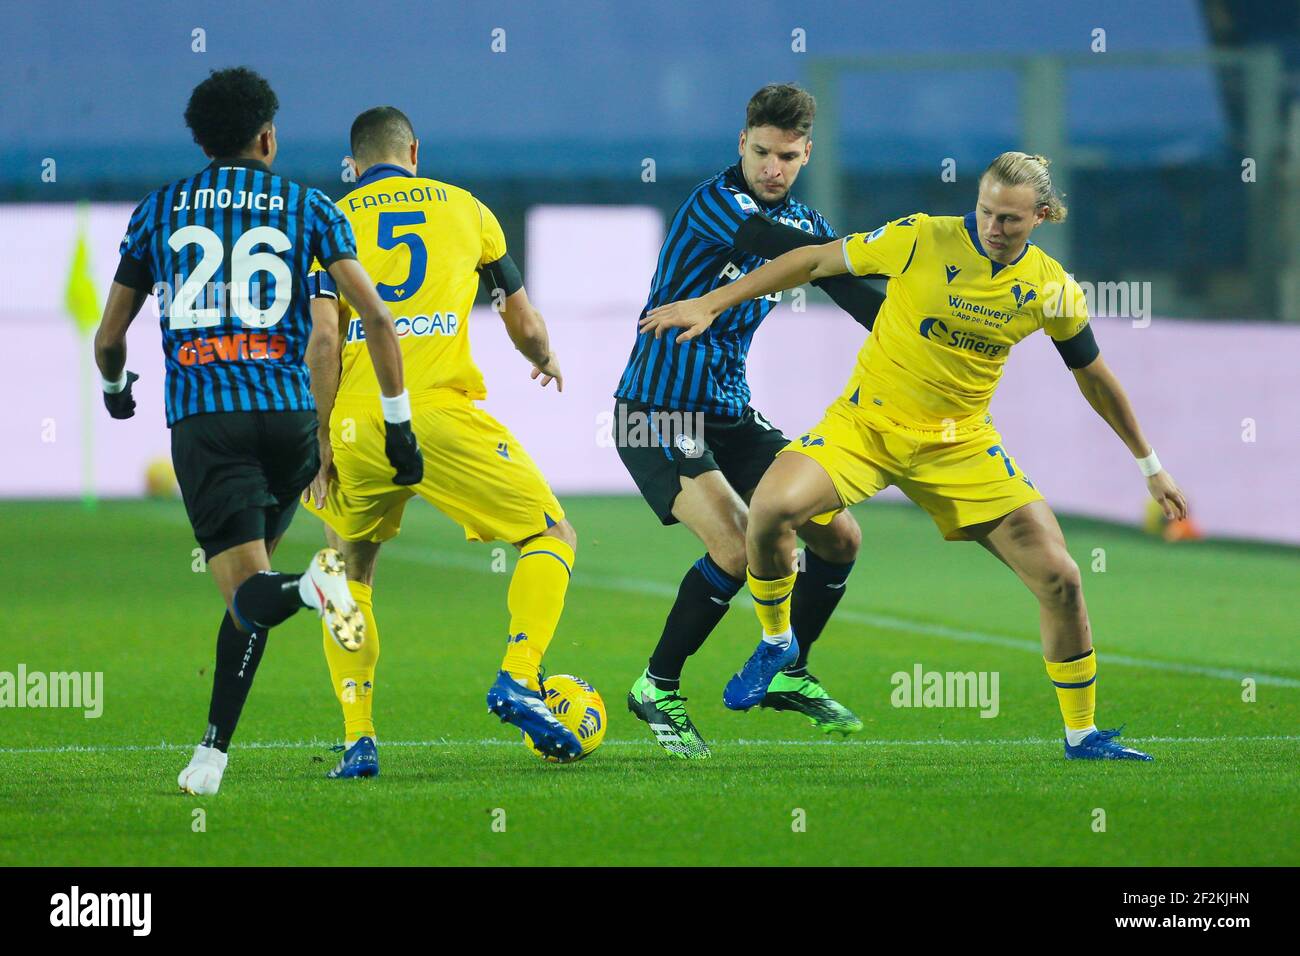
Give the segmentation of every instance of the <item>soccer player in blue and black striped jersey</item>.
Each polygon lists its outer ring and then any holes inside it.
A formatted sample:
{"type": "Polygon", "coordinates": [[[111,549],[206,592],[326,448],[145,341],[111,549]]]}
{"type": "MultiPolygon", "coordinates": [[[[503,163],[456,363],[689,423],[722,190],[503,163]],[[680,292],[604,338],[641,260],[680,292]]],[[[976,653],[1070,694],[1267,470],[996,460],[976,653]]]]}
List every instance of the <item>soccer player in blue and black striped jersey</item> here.
{"type": "Polygon", "coordinates": [[[139,376],[126,370],[126,331],[152,290],[158,296],[166,374],[166,418],[171,431],[172,456],[188,517],[228,609],[219,627],[208,730],[177,782],[186,793],[210,794],[218,791],[230,741],[272,628],[306,606],[318,612],[340,645],[355,651],[364,640],[364,620],[348,589],[339,552],[324,548],[300,576],[270,571],[269,558],[292,518],[299,496],[318,470],[317,423],[304,354],[313,328],[307,277],[314,258],[325,267],[359,312],[383,397],[388,456],[400,484],[415,484],[422,477],[423,463],[411,426],[400,348],[391,316],[356,258],[356,243],[348,221],[327,197],[270,172],[278,147],[273,119],[279,103],[267,81],[249,69],[216,70],[193,91],[184,116],[195,140],[212,162],[199,172],[156,190],[140,203],[131,218],[94,347],[107,407],[113,418],[130,418],[134,411],[132,384],[139,376]]]}
{"type": "MultiPolygon", "coordinates": [[[[619,455],[662,524],[683,523],[704,542],[707,552],[686,573],[648,667],[630,689],[628,708],[651,728],[661,746],[676,757],[695,759],[709,756],[707,744],[686,713],[679,686],[684,663],[706,640],[745,581],[747,501],[787,438],[751,405],[745,370],[747,351],[759,325],[781,298],[780,294],[748,301],[722,314],[705,335],[678,345],[670,339],[639,333],[615,395],[614,427],[619,455]]],[[[836,235],[824,217],[789,193],[811,153],[815,100],[796,85],[766,85],[751,98],[739,140],[740,161],[697,186],[674,213],[642,315],[660,305],[712,291],[791,249],[830,241],[836,235]]],[[[834,700],[808,670],[807,655],[841,597],[860,544],[860,531],[851,515],[843,511],[828,525],[809,524],[799,532],[807,548],[793,603],[797,644],[777,649],[786,669],[771,682],[762,706],[802,713],[824,731],[854,732],[863,725],[848,709],[834,700]]],[[[869,330],[884,296],[857,278],[838,277],[818,285],[869,330]]]]}

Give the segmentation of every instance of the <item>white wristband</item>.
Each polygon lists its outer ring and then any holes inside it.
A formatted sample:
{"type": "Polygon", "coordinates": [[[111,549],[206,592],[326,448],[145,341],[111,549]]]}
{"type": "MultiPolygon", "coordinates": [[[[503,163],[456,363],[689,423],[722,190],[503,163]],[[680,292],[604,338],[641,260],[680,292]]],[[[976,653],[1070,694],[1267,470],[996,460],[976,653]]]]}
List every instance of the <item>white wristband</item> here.
{"type": "Polygon", "coordinates": [[[115,394],[119,393],[125,389],[127,382],[127,373],[124,368],[118,381],[111,381],[101,377],[102,388],[104,393],[109,394],[115,394]]]}
{"type": "Polygon", "coordinates": [[[409,392],[405,390],[397,396],[391,398],[381,394],[380,399],[385,421],[395,424],[410,421],[412,416],[409,392]]]}
{"type": "Polygon", "coordinates": [[[1144,477],[1152,477],[1161,471],[1162,467],[1156,454],[1153,449],[1152,453],[1144,458],[1137,459],[1137,463],[1141,472],[1144,477]]]}

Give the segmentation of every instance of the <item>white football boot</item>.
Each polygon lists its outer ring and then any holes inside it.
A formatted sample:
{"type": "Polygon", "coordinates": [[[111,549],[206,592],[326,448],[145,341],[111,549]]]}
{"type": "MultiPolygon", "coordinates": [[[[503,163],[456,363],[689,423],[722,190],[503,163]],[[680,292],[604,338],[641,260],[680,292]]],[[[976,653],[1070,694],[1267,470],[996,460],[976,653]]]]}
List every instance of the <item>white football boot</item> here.
{"type": "Polygon", "coordinates": [[[333,548],[325,548],[316,553],[299,582],[300,595],[306,605],[316,610],[325,623],[330,634],[341,647],[349,651],[357,651],[365,642],[365,620],[348,588],[344,561],[341,554],[333,548]]]}
{"type": "Polygon", "coordinates": [[[200,744],[196,748],[190,762],[181,772],[178,777],[178,784],[182,792],[194,795],[212,795],[218,792],[223,774],[227,764],[228,755],[214,748],[200,744]]]}

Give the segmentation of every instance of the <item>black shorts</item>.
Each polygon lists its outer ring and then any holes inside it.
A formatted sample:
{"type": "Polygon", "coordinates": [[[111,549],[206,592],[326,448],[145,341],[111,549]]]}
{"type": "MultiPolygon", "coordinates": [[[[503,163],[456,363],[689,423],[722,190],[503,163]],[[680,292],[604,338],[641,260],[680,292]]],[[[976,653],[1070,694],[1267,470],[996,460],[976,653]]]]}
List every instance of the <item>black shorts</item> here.
{"type": "Polygon", "coordinates": [[[619,455],[649,505],[664,525],[678,523],[671,510],[681,488],[680,477],[693,478],[710,471],[720,471],[731,486],[743,497],[750,494],[789,439],[756,410],[747,406],[738,419],[726,419],[706,414],[659,409],[634,401],[618,399],[614,408],[613,435],[619,455]]]}
{"type": "Polygon", "coordinates": [[[196,538],[208,559],[227,549],[251,541],[276,539],[288,528],[300,496],[320,468],[315,411],[260,412],[262,411],[195,414],[175,423],[171,431],[172,458],[185,506],[196,538]]]}

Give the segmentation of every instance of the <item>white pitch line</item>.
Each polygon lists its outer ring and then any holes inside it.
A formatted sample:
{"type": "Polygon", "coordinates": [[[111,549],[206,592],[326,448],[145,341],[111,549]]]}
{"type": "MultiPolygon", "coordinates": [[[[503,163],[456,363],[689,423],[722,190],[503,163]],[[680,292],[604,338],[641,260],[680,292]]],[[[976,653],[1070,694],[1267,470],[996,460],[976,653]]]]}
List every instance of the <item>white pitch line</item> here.
{"type": "MultiPolygon", "coordinates": [[[[838,610],[834,617],[879,628],[967,643],[995,646],[1041,655],[1041,645],[1038,641],[1010,635],[989,633],[886,615],[843,608],[838,610]]],[[[1100,659],[1106,664],[1229,680],[1237,683],[1248,677],[1263,685],[1300,689],[1300,679],[1243,668],[1238,669],[1138,657],[1107,652],[1103,649],[1100,659]]],[[[382,552],[398,560],[438,567],[452,568],[482,573],[495,573],[483,558],[454,552],[439,552],[397,540],[386,544],[382,552]]],[[[677,593],[676,585],[641,578],[603,574],[587,568],[573,584],[578,587],[587,586],[622,592],[673,598],[677,593]]],[[[736,599],[749,606],[753,603],[742,593],[736,599]]],[[[171,523],[177,523],[175,513],[166,512],[171,523]]]]}
{"type": "MultiPolygon", "coordinates": [[[[835,618],[884,629],[962,642],[1003,647],[1042,656],[1041,642],[1007,635],[990,633],[844,608],[835,612],[835,618]]],[[[1236,669],[1137,657],[1107,652],[1103,649],[1100,659],[1103,663],[1228,680],[1238,682],[1249,676],[1259,684],[1300,689],[1300,679],[1245,669],[1236,669]]],[[[433,552],[405,543],[390,543],[382,550],[397,559],[414,563],[489,573],[493,573],[482,559],[460,554],[433,552]]],[[[573,585],[605,588],[610,590],[672,598],[677,594],[676,586],[649,580],[584,571],[573,585]]],[[[735,599],[752,606],[752,602],[742,593],[735,599]]]]}
{"type": "MultiPolygon", "coordinates": [[[[962,746],[1034,746],[1059,745],[1062,738],[966,739],[937,738],[916,740],[898,739],[813,740],[745,739],[713,741],[716,747],[895,747],[962,746]]],[[[65,745],[53,747],[0,748],[0,756],[53,754],[151,752],[189,752],[194,745],[163,743],[148,745],[65,745]]],[[[1132,741],[1145,743],[1196,744],[1231,742],[1300,742],[1300,735],[1159,737],[1130,737],[1132,741]]],[[[484,738],[472,740],[441,739],[417,741],[379,741],[381,748],[421,748],[519,746],[520,741],[500,738],[484,738]]],[[[333,741],[254,741],[233,745],[233,750],[265,750],[328,749],[333,741]]],[[[646,739],[631,740],[604,740],[600,746],[635,746],[653,750],[653,741],[646,739]]]]}

